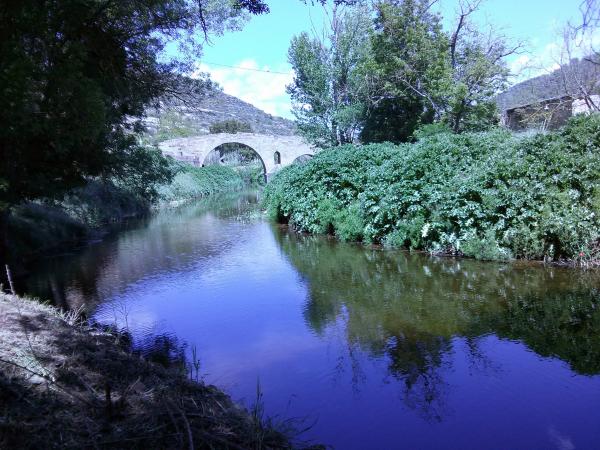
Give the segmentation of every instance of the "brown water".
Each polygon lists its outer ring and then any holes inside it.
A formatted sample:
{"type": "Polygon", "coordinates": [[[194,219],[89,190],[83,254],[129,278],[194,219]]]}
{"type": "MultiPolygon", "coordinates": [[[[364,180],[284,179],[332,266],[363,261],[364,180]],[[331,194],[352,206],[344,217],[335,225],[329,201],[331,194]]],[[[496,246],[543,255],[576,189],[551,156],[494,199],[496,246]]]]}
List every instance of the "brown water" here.
{"type": "Polygon", "coordinates": [[[196,348],[204,380],[224,388],[234,399],[252,404],[259,380],[267,413],[278,418],[297,418],[312,426],[302,437],[343,449],[435,448],[548,449],[600,449],[600,275],[596,272],[438,258],[344,244],[324,238],[300,236],[259,218],[256,193],[218,198],[160,214],[71,255],[40,261],[20,283],[21,289],[70,308],[83,306],[95,320],[128,328],[139,345],[155,334],[166,334],[196,348]]]}

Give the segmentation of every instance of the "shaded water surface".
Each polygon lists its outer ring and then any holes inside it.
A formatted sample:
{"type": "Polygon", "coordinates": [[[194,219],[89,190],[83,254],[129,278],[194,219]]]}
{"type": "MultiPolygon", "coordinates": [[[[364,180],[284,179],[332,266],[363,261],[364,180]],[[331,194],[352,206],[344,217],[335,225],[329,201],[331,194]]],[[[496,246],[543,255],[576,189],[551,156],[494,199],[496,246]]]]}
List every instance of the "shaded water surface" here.
{"type": "Polygon", "coordinates": [[[173,336],[196,350],[203,379],[225,389],[234,399],[253,404],[259,379],[268,415],[300,418],[313,427],[302,436],[337,448],[584,449],[600,448],[600,277],[593,272],[437,258],[338,243],[322,238],[296,235],[259,218],[256,193],[218,198],[160,214],[76,253],[40,262],[26,279],[20,280],[21,289],[70,308],[84,307],[95,320],[128,328],[138,343],[158,333],[173,336]]]}

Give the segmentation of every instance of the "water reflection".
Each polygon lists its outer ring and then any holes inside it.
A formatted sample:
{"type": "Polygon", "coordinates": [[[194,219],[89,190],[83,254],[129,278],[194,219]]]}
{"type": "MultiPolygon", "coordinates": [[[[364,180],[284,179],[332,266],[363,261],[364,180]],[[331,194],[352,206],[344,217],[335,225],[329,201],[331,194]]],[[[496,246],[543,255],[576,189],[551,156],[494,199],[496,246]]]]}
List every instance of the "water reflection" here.
{"type": "Polygon", "coordinates": [[[392,360],[390,371],[414,382],[415,376],[441,364],[443,354],[451,351],[451,341],[454,336],[466,336],[474,359],[479,353],[476,337],[492,333],[500,337],[522,341],[540,355],[560,358],[565,361],[579,374],[600,374],[600,275],[597,271],[580,272],[562,268],[546,268],[523,264],[498,264],[446,258],[432,258],[421,255],[362,248],[354,245],[334,243],[328,240],[282,232],[278,234],[278,242],[287,257],[308,282],[310,294],[305,313],[306,322],[318,333],[343,314],[347,316],[347,339],[374,355],[388,354],[392,360]]]}
{"type": "Polygon", "coordinates": [[[600,298],[598,273],[516,264],[500,264],[437,258],[338,243],[329,239],[298,235],[259,219],[256,193],[223,197],[160,214],[73,255],[40,262],[28,277],[19,281],[21,289],[49,299],[66,308],[83,305],[95,320],[129,329],[133,340],[142,348],[164,348],[180,357],[185,349],[196,348],[206,380],[224,387],[237,399],[253,399],[258,377],[264,389],[267,413],[318,420],[307,436],[343,448],[395,448],[400,441],[407,448],[556,448],[567,441],[579,448],[591,448],[599,439],[597,404],[600,400],[600,298]]]}
{"type": "Polygon", "coordinates": [[[258,193],[252,191],[244,194],[234,193],[212,197],[189,207],[161,211],[152,217],[136,221],[102,240],[73,253],[38,261],[30,266],[28,275],[16,280],[17,291],[51,300],[56,305],[65,309],[82,309],[92,313],[100,303],[118,294],[126,287],[163,274],[189,270],[198,260],[211,258],[230,249],[233,244],[250,240],[251,236],[243,233],[241,225],[256,216],[258,193]],[[227,227],[221,221],[228,218],[227,227]]]}
{"type": "MultiPolygon", "coordinates": [[[[310,293],[304,314],[307,324],[318,333],[343,318],[348,347],[357,346],[374,357],[387,357],[389,375],[399,382],[405,404],[429,420],[442,421],[447,408],[445,399],[449,386],[445,376],[452,368],[449,356],[454,352],[455,337],[460,336],[461,349],[469,359],[471,369],[489,376],[501,370],[480,347],[482,337],[490,334],[522,342],[539,355],[561,358],[578,374],[593,375],[600,373],[600,302],[598,273],[592,272],[582,273],[556,268],[541,268],[523,264],[509,265],[440,258],[371,249],[290,233],[278,233],[278,241],[286,256],[308,282],[310,293]]],[[[352,360],[353,371],[361,371],[352,360]]]]}

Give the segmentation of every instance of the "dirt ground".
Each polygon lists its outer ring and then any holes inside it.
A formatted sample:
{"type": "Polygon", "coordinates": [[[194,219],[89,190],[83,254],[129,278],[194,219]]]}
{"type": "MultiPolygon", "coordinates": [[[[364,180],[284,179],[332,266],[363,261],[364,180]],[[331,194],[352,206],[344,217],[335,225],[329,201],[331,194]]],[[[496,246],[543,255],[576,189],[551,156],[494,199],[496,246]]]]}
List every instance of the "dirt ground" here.
{"type": "Polygon", "coordinates": [[[265,448],[294,448],[290,436],[292,428],[287,421],[277,425],[263,417],[260,406],[249,412],[235,404],[215,387],[191,381],[183,366],[165,367],[132,352],[119,335],[92,328],[84,324],[74,315],[66,315],[53,308],[31,300],[0,294],[0,449],[131,448],[157,449],[176,448],[254,449],[265,448]]]}

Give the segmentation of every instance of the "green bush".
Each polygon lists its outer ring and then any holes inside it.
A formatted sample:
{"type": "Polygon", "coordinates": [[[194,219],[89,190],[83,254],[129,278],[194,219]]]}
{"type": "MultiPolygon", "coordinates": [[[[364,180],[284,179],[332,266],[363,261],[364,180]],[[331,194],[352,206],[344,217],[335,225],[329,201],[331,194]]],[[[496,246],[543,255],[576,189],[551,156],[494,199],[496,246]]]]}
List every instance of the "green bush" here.
{"type": "Polygon", "coordinates": [[[107,180],[96,179],[88,182],[85,186],[71,190],[61,200],[51,199],[25,203],[14,208],[9,218],[8,226],[10,239],[8,245],[14,255],[29,255],[36,252],[50,250],[61,244],[78,241],[90,237],[92,230],[129,217],[143,215],[150,208],[147,202],[134,193],[126,190],[107,180]]]}
{"type": "Polygon", "coordinates": [[[214,123],[209,126],[209,131],[211,134],[228,133],[240,133],[244,132],[251,133],[252,131],[250,124],[240,121],[234,119],[230,119],[214,123]]]}
{"type": "Polygon", "coordinates": [[[47,199],[43,201],[26,203],[15,208],[9,220],[10,249],[15,254],[26,255],[51,249],[67,242],[76,241],[89,237],[93,230],[130,217],[138,217],[150,211],[151,201],[158,202],[185,201],[217,193],[242,189],[244,184],[241,177],[234,169],[221,166],[212,166],[200,168],[172,161],[170,169],[175,173],[171,183],[157,186],[158,198],[153,195],[151,200],[145,195],[140,195],[140,191],[135,184],[108,180],[97,179],[91,180],[84,186],[70,191],[61,199],[47,199]]]}
{"type": "Polygon", "coordinates": [[[165,202],[194,199],[221,192],[240,190],[243,186],[243,181],[239,174],[233,169],[229,167],[217,165],[213,165],[204,167],[196,167],[182,164],[170,184],[161,186],[158,189],[160,201],[165,202]]]}
{"type": "Polygon", "coordinates": [[[62,242],[75,242],[87,237],[89,230],[83,223],[70,216],[60,208],[45,204],[32,202],[16,207],[10,217],[8,228],[10,238],[9,247],[14,254],[25,255],[38,251],[48,250],[62,242]]]}
{"type": "Polygon", "coordinates": [[[83,187],[74,189],[67,194],[62,201],[58,202],[57,207],[70,217],[90,228],[100,227],[109,223],[121,221],[125,218],[139,216],[147,212],[149,208],[149,203],[134,192],[107,180],[91,180],[83,187]]]}
{"type": "Polygon", "coordinates": [[[462,253],[479,258],[500,260],[512,257],[533,259],[550,258],[575,258],[590,251],[600,238],[600,115],[576,116],[560,132],[522,136],[502,130],[455,135],[443,132],[425,133],[413,144],[376,144],[361,146],[344,146],[322,151],[306,164],[287,167],[280,171],[265,189],[264,202],[271,216],[291,223],[300,230],[315,233],[335,233],[343,239],[379,242],[392,247],[400,246],[437,252],[462,253]]]}
{"type": "Polygon", "coordinates": [[[509,249],[500,245],[497,240],[492,229],[488,229],[483,237],[473,236],[465,237],[462,241],[462,245],[460,249],[465,256],[467,256],[482,260],[495,260],[499,261],[512,259],[512,255],[509,249]]]}

